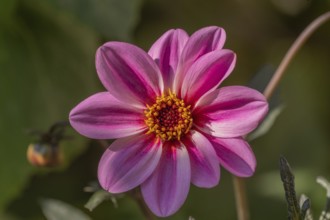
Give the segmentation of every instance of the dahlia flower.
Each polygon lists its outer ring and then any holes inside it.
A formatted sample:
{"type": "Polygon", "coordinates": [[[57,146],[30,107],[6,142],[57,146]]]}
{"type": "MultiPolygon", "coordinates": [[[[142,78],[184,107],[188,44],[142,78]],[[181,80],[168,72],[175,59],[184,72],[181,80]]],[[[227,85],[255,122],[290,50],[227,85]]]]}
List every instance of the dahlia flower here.
{"type": "Polygon", "coordinates": [[[254,173],[256,165],[255,157],[249,145],[242,137],[255,129],[267,112],[268,106],[264,96],[257,91],[243,86],[229,86],[218,89],[219,85],[229,76],[235,66],[236,56],[231,50],[223,49],[226,36],[222,28],[213,26],[198,30],[189,37],[185,31],[180,29],[167,31],[153,44],[148,53],[131,44],[120,42],[107,42],[98,49],[96,55],[96,70],[101,81],[107,91],[94,94],[77,105],[70,113],[70,124],[82,135],[96,139],[116,139],[103,154],[98,166],[98,177],[101,187],[112,193],[122,193],[139,186],[147,206],[158,216],[168,216],[176,212],[183,204],[188,194],[191,183],[199,187],[209,188],[216,186],[220,181],[220,165],[236,176],[247,177],[254,173]]]}

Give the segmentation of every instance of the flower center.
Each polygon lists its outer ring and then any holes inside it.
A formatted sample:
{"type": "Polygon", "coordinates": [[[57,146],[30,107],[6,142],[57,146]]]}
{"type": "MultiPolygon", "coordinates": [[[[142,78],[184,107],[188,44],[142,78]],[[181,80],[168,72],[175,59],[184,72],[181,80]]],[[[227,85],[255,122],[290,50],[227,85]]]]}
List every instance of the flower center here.
{"type": "Polygon", "coordinates": [[[191,106],[189,104],[187,107],[183,100],[176,97],[176,95],[169,90],[168,95],[163,94],[163,95],[156,98],[156,102],[151,106],[147,105],[147,110],[144,111],[145,117],[146,117],[145,122],[149,129],[148,133],[154,133],[164,141],[173,140],[180,140],[181,136],[189,131],[192,126],[193,121],[190,110],[191,106]]]}

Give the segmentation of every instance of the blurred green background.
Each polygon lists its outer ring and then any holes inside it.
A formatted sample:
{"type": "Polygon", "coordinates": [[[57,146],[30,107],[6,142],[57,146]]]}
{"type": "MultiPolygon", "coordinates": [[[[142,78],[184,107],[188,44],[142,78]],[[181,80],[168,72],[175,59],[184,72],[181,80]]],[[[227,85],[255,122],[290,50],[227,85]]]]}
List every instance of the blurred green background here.
{"type": "MultiPolygon", "coordinates": [[[[236,51],[238,58],[236,68],[225,84],[247,84],[257,72],[274,70],[289,47],[306,25],[319,15],[330,9],[330,0],[262,0],[256,1],[232,0],[167,0],[0,0],[0,187],[0,219],[45,219],[41,210],[42,199],[50,198],[62,201],[81,210],[93,219],[144,219],[134,200],[128,196],[118,199],[119,208],[115,208],[111,202],[105,202],[92,212],[83,207],[92,194],[83,192],[83,187],[96,180],[97,164],[103,150],[97,143],[87,140],[71,131],[74,139],[63,142],[65,160],[62,166],[55,169],[35,168],[26,161],[26,148],[33,139],[27,131],[31,129],[45,130],[55,121],[67,119],[70,109],[87,96],[104,89],[99,82],[94,68],[94,57],[97,47],[107,41],[115,40],[131,42],[147,50],[162,33],[171,28],[183,28],[190,34],[203,26],[216,25],[224,27],[227,34],[226,47],[236,51]]],[[[279,89],[280,101],[285,107],[272,128],[265,136],[251,142],[258,161],[256,175],[246,180],[251,219],[287,219],[286,206],[278,169],[279,155],[285,155],[294,170],[298,194],[305,193],[311,198],[313,210],[317,217],[325,204],[325,191],[314,180],[320,175],[330,178],[330,61],[330,23],[326,23],[312,36],[289,67],[279,89]]],[[[236,219],[234,199],[231,174],[222,169],[222,179],[219,185],[212,189],[201,189],[192,186],[187,201],[180,211],[168,219],[187,219],[190,215],[197,219],[236,219]]]]}

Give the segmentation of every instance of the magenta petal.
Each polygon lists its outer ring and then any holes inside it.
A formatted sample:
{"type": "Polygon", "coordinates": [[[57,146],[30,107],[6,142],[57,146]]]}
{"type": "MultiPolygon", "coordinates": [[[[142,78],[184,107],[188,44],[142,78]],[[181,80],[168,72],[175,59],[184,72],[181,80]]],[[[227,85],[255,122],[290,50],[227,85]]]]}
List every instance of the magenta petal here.
{"type": "Polygon", "coordinates": [[[182,64],[187,68],[189,68],[193,62],[194,62],[200,57],[208,53],[213,51],[222,49],[223,46],[225,42],[226,36],[224,29],[215,26],[211,26],[209,27],[203,28],[195,32],[189,39],[182,53],[182,64]]]}
{"type": "Polygon", "coordinates": [[[208,53],[213,51],[222,49],[225,42],[226,36],[224,29],[214,26],[203,28],[199,30],[192,34],[192,35],[187,42],[182,52],[179,67],[180,65],[180,70],[175,77],[175,83],[174,88],[176,92],[179,92],[184,77],[187,71],[191,66],[194,62],[204,55],[208,53]]]}
{"type": "Polygon", "coordinates": [[[161,74],[157,65],[148,54],[141,49],[131,44],[119,42],[109,42],[98,48],[96,55],[96,68],[100,79],[103,84],[111,94],[121,101],[130,103],[141,106],[145,106],[146,103],[152,103],[157,95],[158,97],[163,90],[163,82],[161,74]]]}
{"type": "Polygon", "coordinates": [[[243,136],[255,129],[266,114],[268,110],[268,104],[264,96],[256,90],[241,86],[228,86],[214,91],[202,98],[199,103],[199,107],[195,109],[193,114],[196,115],[194,122],[196,126],[205,132],[217,137],[227,138],[243,136]]]}
{"type": "Polygon", "coordinates": [[[125,192],[134,188],[146,180],[153,172],[158,164],[161,154],[162,144],[160,140],[151,135],[136,135],[138,136],[127,137],[127,146],[116,152],[110,150],[111,146],[104,153],[99,163],[98,172],[98,178],[101,185],[104,189],[112,193],[118,193],[125,192]]]}
{"type": "Polygon", "coordinates": [[[168,216],[176,212],[183,204],[189,192],[191,175],[189,157],[188,153],[185,147],[181,146],[170,146],[168,141],[168,144],[163,149],[162,157],[158,166],[154,172],[141,186],[142,194],[146,203],[153,213],[162,217],[168,216]]]}
{"type": "Polygon", "coordinates": [[[208,188],[216,186],[219,182],[220,176],[220,171],[219,162],[214,149],[212,145],[206,137],[200,133],[196,131],[192,131],[191,135],[187,136],[182,140],[188,151],[190,157],[191,165],[191,182],[195,185],[199,187],[203,187],[208,188]]]}
{"type": "Polygon", "coordinates": [[[201,97],[211,91],[217,88],[223,80],[227,78],[235,66],[236,56],[232,51],[228,50],[219,50],[206,54],[193,64],[186,74],[184,78],[181,90],[181,97],[185,99],[186,102],[190,103],[194,103],[201,97]]]}
{"type": "Polygon", "coordinates": [[[241,177],[247,177],[252,176],[254,172],[256,167],[256,160],[253,152],[247,142],[240,138],[227,139],[215,138],[214,137],[209,139],[211,142],[217,154],[220,161],[220,164],[230,172],[235,175],[241,177]]]}
{"type": "Polygon", "coordinates": [[[128,136],[139,133],[146,129],[143,116],[143,110],[135,108],[119,101],[108,92],[101,92],[89,97],[77,105],[70,113],[69,119],[72,126],[74,128],[81,134],[90,138],[101,139],[110,139],[128,136]]]}
{"type": "Polygon", "coordinates": [[[189,37],[185,31],[180,29],[170,30],[165,33],[153,44],[148,53],[155,61],[158,65],[162,73],[164,82],[165,88],[170,88],[171,90],[174,78],[174,74],[176,73],[180,56],[184,46],[186,43],[189,37]]]}

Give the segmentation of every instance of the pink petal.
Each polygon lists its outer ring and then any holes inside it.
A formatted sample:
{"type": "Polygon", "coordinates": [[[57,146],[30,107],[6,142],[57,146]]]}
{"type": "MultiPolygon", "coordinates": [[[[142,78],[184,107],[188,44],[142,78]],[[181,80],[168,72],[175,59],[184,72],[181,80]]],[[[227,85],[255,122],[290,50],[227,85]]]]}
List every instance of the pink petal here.
{"type": "Polygon", "coordinates": [[[146,129],[143,116],[143,110],[133,107],[126,103],[122,103],[115,98],[108,92],[101,92],[89,97],[77,105],[70,113],[69,119],[73,128],[81,134],[90,138],[101,139],[110,139],[128,136],[139,133],[146,129]]]}
{"type": "Polygon", "coordinates": [[[268,110],[268,104],[264,96],[256,90],[241,86],[229,86],[218,89],[210,93],[199,101],[199,106],[192,112],[195,116],[195,125],[205,132],[217,137],[227,138],[243,136],[255,129],[266,114],[268,110]]]}
{"type": "Polygon", "coordinates": [[[216,186],[219,182],[220,176],[220,171],[219,162],[214,149],[212,145],[205,136],[200,133],[196,131],[192,131],[190,136],[189,134],[182,140],[188,151],[190,157],[191,165],[191,182],[195,185],[199,187],[203,187],[208,188],[216,186]]]}
{"type": "Polygon", "coordinates": [[[145,106],[146,103],[150,104],[154,101],[155,97],[160,95],[163,90],[163,82],[161,74],[157,65],[148,54],[141,49],[131,44],[119,42],[109,42],[98,48],[96,55],[96,68],[100,79],[103,84],[111,94],[121,101],[134,104],[134,105],[145,106]]]}
{"type": "Polygon", "coordinates": [[[252,150],[247,142],[240,138],[225,139],[217,138],[209,138],[218,156],[221,165],[234,175],[242,177],[247,177],[252,176],[254,172],[256,167],[256,160],[254,154],[252,150]]]}
{"type": "Polygon", "coordinates": [[[180,70],[175,78],[175,90],[178,94],[186,72],[197,59],[208,53],[213,51],[222,49],[225,42],[226,36],[224,29],[214,26],[203,28],[195,32],[189,39],[184,48],[182,52],[180,63],[180,70]]]}
{"type": "Polygon", "coordinates": [[[173,81],[175,73],[176,73],[179,60],[183,48],[187,41],[189,37],[185,31],[181,29],[174,30],[169,30],[164,34],[153,44],[148,53],[155,61],[158,65],[162,73],[164,82],[165,88],[172,88],[173,81]]]}
{"type": "Polygon", "coordinates": [[[186,74],[184,78],[181,90],[181,97],[185,99],[185,101],[191,104],[195,103],[199,98],[217,88],[223,80],[227,78],[232,71],[235,65],[236,59],[236,55],[232,51],[228,50],[218,50],[207,54],[202,57],[193,64],[186,74]]]}
{"type": "Polygon", "coordinates": [[[154,213],[158,216],[163,217],[168,216],[176,212],[183,204],[189,192],[191,175],[189,157],[188,153],[185,147],[181,146],[171,146],[169,141],[165,147],[164,145],[162,156],[158,166],[154,172],[141,186],[142,194],[146,203],[153,213],[154,213]]]}
{"type": "Polygon", "coordinates": [[[189,68],[193,62],[194,62],[200,57],[208,53],[213,51],[222,49],[223,46],[225,42],[226,36],[224,29],[214,26],[209,26],[211,27],[206,27],[199,30],[194,33],[189,39],[182,53],[182,61],[183,65],[187,68],[189,68]]]}
{"type": "Polygon", "coordinates": [[[150,176],[157,166],[161,155],[162,144],[160,140],[151,135],[135,135],[137,136],[127,137],[126,140],[127,145],[120,150],[115,152],[110,150],[111,146],[104,153],[99,163],[98,172],[98,178],[101,185],[104,189],[112,193],[118,193],[125,192],[134,188],[142,183],[150,176]]]}

